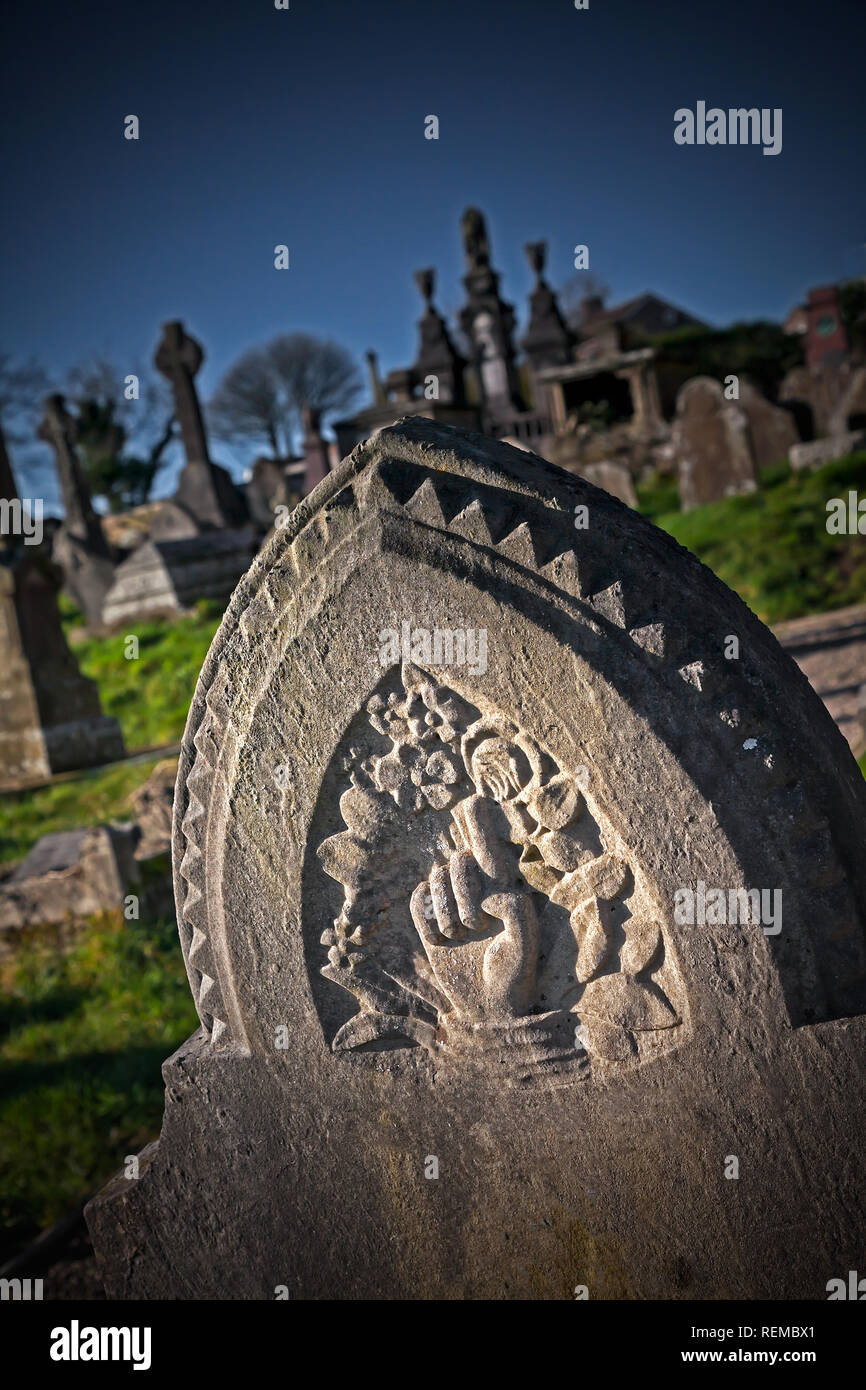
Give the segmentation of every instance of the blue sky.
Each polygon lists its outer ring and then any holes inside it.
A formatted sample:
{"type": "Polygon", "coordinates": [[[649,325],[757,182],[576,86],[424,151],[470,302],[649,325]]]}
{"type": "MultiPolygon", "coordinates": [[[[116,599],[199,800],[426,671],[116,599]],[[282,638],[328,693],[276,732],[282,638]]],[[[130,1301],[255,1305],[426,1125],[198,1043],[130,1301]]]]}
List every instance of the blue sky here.
{"type": "Polygon", "coordinates": [[[862,58],[865,14],[860,0],[777,4],[594,0],[580,13],[570,0],[365,0],[293,0],[287,12],[264,0],[57,4],[15,4],[6,25],[3,49],[5,211],[1,226],[5,351],[39,358],[58,378],[78,362],[101,353],[129,370],[152,356],[162,321],[180,317],[204,345],[207,359],[199,380],[205,398],[239,353],[279,332],[308,331],[335,338],[357,355],[374,346],[385,370],[412,360],[420,305],[412,270],[437,266],[439,307],[454,311],[461,301],[459,215],[470,202],[485,211],[505,296],[515,303],[523,326],[531,276],[521,248],[527,240],[548,239],[552,283],[571,278],[573,245],[587,243],[592,266],[617,300],[649,288],[713,323],[784,315],[811,285],[866,273],[862,58]],[[754,147],[680,147],[673,142],[674,110],[701,101],[720,106],[782,107],[784,149],[773,159],[754,147]],[[123,117],[140,116],[141,140],[123,140],[123,117]],[[272,268],[276,243],[290,246],[291,270],[272,268]],[[439,116],[440,140],[424,140],[424,116],[439,116]]]}

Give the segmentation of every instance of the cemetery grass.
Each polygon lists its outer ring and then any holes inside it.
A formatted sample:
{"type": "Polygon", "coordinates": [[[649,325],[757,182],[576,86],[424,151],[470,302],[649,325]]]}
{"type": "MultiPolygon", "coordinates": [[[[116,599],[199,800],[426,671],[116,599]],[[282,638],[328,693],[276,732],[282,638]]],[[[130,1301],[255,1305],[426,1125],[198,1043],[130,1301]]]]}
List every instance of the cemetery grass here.
{"type": "Polygon", "coordinates": [[[72,950],[63,955],[46,938],[33,937],[0,972],[0,1263],[95,1190],[158,1133],[164,1104],[160,1064],[198,1026],[173,921],[134,922],[115,912],[92,917],[72,950]]]}
{"type": "MultiPolygon", "coordinates": [[[[138,623],[109,636],[79,636],[70,631],[74,652],[84,674],[97,682],[104,713],[119,720],[128,752],[180,742],[198,676],[224,611],[224,605],[203,599],[190,615],[168,620],[138,623]],[[138,639],[138,656],[130,659],[125,655],[129,637],[138,639]]],[[[72,629],[79,619],[67,609],[66,624],[72,629]]]]}
{"type": "Polygon", "coordinates": [[[43,788],[4,794],[0,799],[0,865],[17,862],[25,856],[40,837],[45,834],[103,824],[112,820],[132,820],[134,815],[130,794],[149,777],[160,758],[141,762],[116,764],[107,768],[88,772],[43,788]]]}
{"type": "Polygon", "coordinates": [[[638,488],[640,509],[715,572],[767,625],[866,602],[866,549],[861,535],[828,535],[826,503],[833,498],[847,498],[850,490],[866,496],[866,452],[859,452],[814,472],[794,474],[785,462],[763,470],[757,492],[702,506],[687,513],[661,509],[671,502],[671,480],[663,479],[653,486],[638,488]]]}

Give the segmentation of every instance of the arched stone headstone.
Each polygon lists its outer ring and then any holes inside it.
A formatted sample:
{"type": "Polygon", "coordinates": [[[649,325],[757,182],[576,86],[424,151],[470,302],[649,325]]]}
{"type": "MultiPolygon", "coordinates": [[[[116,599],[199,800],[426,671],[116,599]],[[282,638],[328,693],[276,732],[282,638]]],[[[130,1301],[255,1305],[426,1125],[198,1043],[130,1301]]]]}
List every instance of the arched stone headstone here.
{"type": "Polygon", "coordinates": [[[684,510],[712,501],[755,490],[757,483],[755,459],[750,437],[747,411],[732,400],[727,400],[719,383],[710,377],[695,377],[686,382],[678,394],[671,438],[672,451],[677,464],[681,503],[684,510]]]}
{"type": "Polygon", "coordinates": [[[583,1284],[591,1297],[818,1297],[861,1256],[863,1164],[850,1139],[864,1092],[866,788],[844,740],[799,670],[741,601],[671,539],[608,495],[518,449],[417,418],[384,430],[354,452],[291,516],[240,584],[201,674],[184,738],[175,802],[174,859],[181,942],[203,1026],[165,1065],[166,1120],[135,1181],[117,1178],[87,1209],[109,1296],[166,1298],[381,1297],[569,1297],[583,1284]]]}

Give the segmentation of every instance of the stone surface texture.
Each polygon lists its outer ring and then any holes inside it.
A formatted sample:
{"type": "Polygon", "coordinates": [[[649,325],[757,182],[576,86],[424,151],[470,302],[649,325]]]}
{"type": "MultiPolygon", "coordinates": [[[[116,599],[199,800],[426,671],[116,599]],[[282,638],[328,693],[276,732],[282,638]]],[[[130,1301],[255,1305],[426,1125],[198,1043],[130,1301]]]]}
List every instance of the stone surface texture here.
{"type": "Polygon", "coordinates": [[[670,538],[607,494],[513,447],[416,418],[380,432],[343,462],[276,533],[238,588],[197,683],[180,759],[174,816],[174,867],[180,938],[202,1026],[165,1064],[166,1110],[160,1141],[143,1152],[139,1180],[115,1179],[86,1209],[109,1298],[347,1298],[568,1298],[583,1284],[592,1298],[824,1298],[826,1283],[862,1260],[864,1166],[856,1137],[864,1100],[866,788],[845,741],[799,669],[740,600],[670,538]],[[696,884],[781,890],[785,917],[777,936],[754,924],[680,926],[672,909],[678,889],[696,884]],[[741,660],[724,660],[725,637],[739,634],[741,660]],[[739,1156],[740,1180],[725,1180],[726,1155],[739,1156]],[[575,529],[575,506],[589,508],[590,526],[575,529]]]}

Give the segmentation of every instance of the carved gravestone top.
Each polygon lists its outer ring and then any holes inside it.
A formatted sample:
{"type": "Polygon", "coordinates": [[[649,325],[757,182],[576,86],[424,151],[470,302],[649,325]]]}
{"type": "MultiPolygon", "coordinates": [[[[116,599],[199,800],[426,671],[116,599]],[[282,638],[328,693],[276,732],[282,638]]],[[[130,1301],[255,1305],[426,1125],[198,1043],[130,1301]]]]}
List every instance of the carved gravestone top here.
{"type": "Polygon", "coordinates": [[[276,1284],[299,1296],[503,1297],[563,1297],[587,1281],[599,1296],[746,1296],[767,1288],[766,1248],[780,1255],[782,1296],[800,1296],[825,1261],[854,1258],[857,1172],[832,1155],[847,1196],[817,1215],[808,1181],[781,1190],[771,1171],[724,1211],[716,1169],[747,1120],[758,1152],[792,1162],[792,1114],[818,1121],[797,1131],[798,1172],[828,1174],[821,1141],[863,1097],[855,1054],[866,997],[866,859],[859,853],[866,791],[843,738],[799,671],[745,606],[667,536],[600,490],[505,444],[415,418],[380,432],[343,462],[289,518],[240,584],[204,667],[190,712],[178,773],[173,849],[180,938],[203,1029],[166,1066],[168,1107],[159,1146],[139,1183],[117,1182],[87,1212],[111,1296],[270,1297],[276,1284]],[[722,919],[718,901],[752,904],[755,887],[766,917],[722,919]],[[425,1182],[423,1164],[432,1154],[448,1181],[425,1182]],[[739,634],[740,660],[725,657],[727,634],[739,634]],[[185,1203],[195,1181],[195,1221],[185,1203]]]}
{"type": "Polygon", "coordinates": [[[712,501],[754,490],[757,485],[755,460],[749,433],[747,413],[735,401],[726,399],[721,384],[710,377],[695,377],[685,383],[678,395],[672,437],[672,449],[677,462],[681,501],[684,510],[712,501]]]}

